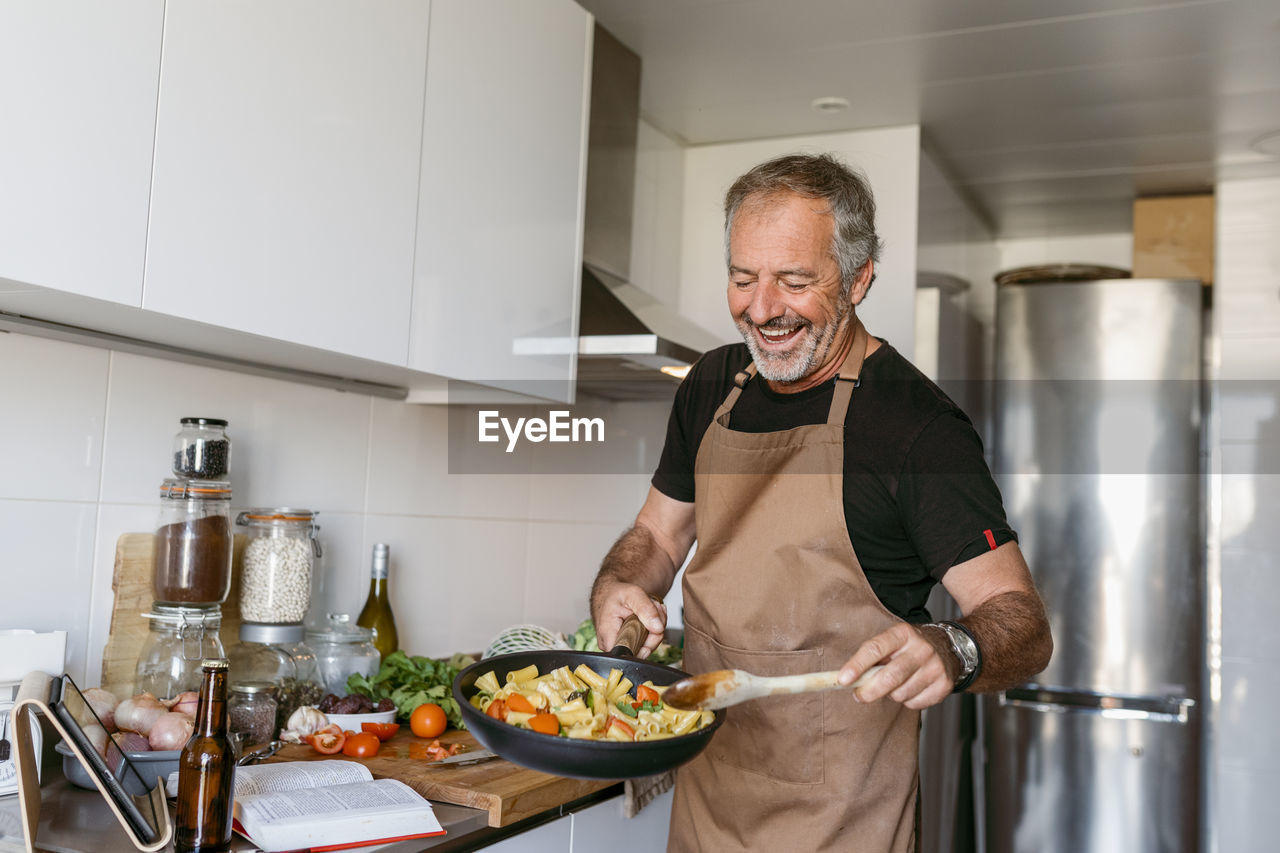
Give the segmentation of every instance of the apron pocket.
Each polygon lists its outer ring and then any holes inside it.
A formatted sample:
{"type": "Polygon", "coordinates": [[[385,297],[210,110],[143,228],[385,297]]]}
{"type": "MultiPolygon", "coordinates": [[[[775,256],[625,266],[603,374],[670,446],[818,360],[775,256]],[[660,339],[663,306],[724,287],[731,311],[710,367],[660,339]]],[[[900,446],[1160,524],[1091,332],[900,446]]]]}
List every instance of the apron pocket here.
{"type": "MultiPolygon", "coordinates": [[[[818,784],[824,782],[823,715],[823,694],[813,693],[760,698],[725,709],[726,720],[705,750],[709,759],[764,776],[771,780],[800,784],[818,784]]],[[[760,676],[789,675],[820,671],[822,654],[818,649],[787,651],[753,650],[724,646],[686,622],[685,663],[689,672],[702,672],[719,669],[739,669],[760,676]]]]}

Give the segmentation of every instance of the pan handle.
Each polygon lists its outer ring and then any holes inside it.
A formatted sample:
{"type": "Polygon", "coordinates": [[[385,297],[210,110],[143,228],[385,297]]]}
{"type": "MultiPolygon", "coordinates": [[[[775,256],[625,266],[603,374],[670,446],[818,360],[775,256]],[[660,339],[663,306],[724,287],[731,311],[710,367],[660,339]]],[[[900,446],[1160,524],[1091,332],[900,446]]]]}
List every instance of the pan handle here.
{"type": "Polygon", "coordinates": [[[616,656],[636,657],[638,650],[643,648],[644,642],[648,632],[637,615],[633,613],[621,625],[618,636],[613,647],[609,653],[616,656]]]}

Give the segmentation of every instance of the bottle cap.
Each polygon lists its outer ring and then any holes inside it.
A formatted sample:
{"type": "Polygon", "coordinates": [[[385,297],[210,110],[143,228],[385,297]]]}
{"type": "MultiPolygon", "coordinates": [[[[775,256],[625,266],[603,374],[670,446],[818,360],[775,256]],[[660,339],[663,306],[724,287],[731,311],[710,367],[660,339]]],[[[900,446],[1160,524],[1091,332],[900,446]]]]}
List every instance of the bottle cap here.
{"type": "Polygon", "coordinates": [[[203,669],[216,671],[229,669],[229,661],[224,658],[211,658],[209,659],[203,659],[201,664],[203,669]]]}

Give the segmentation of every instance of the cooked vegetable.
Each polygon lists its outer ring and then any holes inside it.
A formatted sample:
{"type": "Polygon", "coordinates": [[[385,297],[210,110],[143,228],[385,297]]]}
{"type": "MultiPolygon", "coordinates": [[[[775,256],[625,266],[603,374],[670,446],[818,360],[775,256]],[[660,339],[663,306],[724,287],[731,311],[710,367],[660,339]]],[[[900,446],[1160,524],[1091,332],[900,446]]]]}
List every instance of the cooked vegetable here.
{"type": "Polygon", "coordinates": [[[399,650],[387,656],[376,675],[371,679],[355,673],[348,679],[347,688],[350,693],[363,695],[375,701],[388,699],[394,704],[399,719],[408,720],[416,708],[427,703],[437,704],[445,711],[449,725],[460,729],[465,728],[459,709],[451,694],[452,682],[462,668],[475,661],[467,655],[456,655],[448,659],[436,659],[420,656],[410,656],[399,650]]]}
{"type": "Polygon", "coordinates": [[[559,734],[560,728],[560,723],[555,714],[549,713],[537,713],[528,720],[528,725],[530,729],[547,734],[555,735],[559,734]]]}

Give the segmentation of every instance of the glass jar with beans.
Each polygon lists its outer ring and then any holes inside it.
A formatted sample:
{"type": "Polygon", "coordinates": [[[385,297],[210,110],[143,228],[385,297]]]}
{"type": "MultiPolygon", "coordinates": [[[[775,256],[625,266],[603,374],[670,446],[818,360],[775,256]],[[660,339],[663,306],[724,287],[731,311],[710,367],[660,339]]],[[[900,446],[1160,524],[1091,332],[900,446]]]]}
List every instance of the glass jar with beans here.
{"type": "Polygon", "coordinates": [[[173,472],[176,476],[189,479],[216,480],[227,479],[232,442],[226,433],[228,422],[222,419],[195,417],[185,417],[180,419],[181,429],[174,438],[173,472]]]}
{"type": "Polygon", "coordinates": [[[240,618],[246,622],[277,624],[301,624],[310,605],[314,560],[322,555],[314,511],[301,509],[280,508],[249,510],[238,515],[237,524],[247,528],[248,537],[242,557],[240,604],[240,618]]]}

